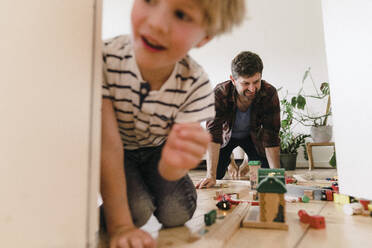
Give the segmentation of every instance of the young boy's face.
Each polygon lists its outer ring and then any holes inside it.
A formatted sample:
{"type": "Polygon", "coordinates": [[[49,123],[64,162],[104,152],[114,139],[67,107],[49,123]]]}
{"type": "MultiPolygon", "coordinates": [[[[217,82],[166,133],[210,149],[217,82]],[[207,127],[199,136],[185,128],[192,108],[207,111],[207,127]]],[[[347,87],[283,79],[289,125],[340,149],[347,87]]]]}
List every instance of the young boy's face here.
{"type": "Polygon", "coordinates": [[[135,0],[131,14],[132,30],[134,41],[134,49],[137,62],[141,69],[172,69],[175,63],[185,56],[192,47],[199,47],[205,44],[209,39],[206,33],[206,29],[203,23],[204,13],[199,7],[196,0],[135,0]]]}

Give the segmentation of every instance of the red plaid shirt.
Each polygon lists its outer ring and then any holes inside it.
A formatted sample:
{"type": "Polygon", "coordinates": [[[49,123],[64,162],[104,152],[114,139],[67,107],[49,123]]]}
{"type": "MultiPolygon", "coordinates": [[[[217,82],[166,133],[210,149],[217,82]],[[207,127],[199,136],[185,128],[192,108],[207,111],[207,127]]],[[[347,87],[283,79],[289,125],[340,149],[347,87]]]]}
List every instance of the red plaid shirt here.
{"type": "MultiPolygon", "coordinates": [[[[265,147],[274,147],[280,145],[279,133],[280,127],[280,105],[278,95],[275,87],[263,80],[262,80],[260,89],[252,103],[251,107],[250,128],[250,136],[255,146],[257,151],[261,156],[265,156],[265,147]]],[[[220,83],[214,88],[215,98],[215,107],[216,115],[214,119],[207,122],[207,130],[211,133],[213,142],[218,143],[223,147],[229,142],[231,136],[232,130],[236,116],[237,106],[237,93],[231,80],[220,83]]]]}

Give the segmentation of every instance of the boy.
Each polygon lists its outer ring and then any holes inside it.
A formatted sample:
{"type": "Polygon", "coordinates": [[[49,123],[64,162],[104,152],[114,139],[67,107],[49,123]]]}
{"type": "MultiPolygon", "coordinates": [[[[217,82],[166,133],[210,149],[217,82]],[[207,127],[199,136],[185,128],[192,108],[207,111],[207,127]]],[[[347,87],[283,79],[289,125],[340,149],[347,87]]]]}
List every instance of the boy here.
{"type": "Polygon", "coordinates": [[[132,36],[119,36],[105,43],[104,50],[104,74],[102,114],[101,193],[102,193],[105,225],[110,236],[110,247],[155,247],[155,242],[149,234],[139,229],[153,213],[164,227],[170,227],[182,225],[193,216],[196,206],[196,193],[194,185],[187,174],[188,170],[197,166],[206,150],[211,136],[201,128],[199,122],[214,117],[214,97],[207,75],[198,64],[186,54],[192,47],[201,47],[215,36],[229,30],[241,22],[244,16],[244,0],[221,1],[217,0],[135,0],[131,14],[132,36]]]}

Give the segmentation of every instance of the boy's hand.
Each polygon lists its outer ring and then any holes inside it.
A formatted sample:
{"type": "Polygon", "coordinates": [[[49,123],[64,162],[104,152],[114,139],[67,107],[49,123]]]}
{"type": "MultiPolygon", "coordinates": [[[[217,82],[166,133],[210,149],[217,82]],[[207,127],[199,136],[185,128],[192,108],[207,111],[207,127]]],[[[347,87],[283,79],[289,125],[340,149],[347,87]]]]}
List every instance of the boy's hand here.
{"type": "Polygon", "coordinates": [[[159,166],[159,172],[166,180],[176,180],[182,177],[191,169],[197,166],[206,152],[208,144],[211,140],[210,134],[201,127],[199,123],[185,123],[181,124],[175,124],[172,128],[162,151],[162,154],[159,166]]]}
{"type": "Polygon", "coordinates": [[[117,230],[111,237],[110,242],[110,248],[155,248],[156,246],[156,242],[151,236],[151,235],[144,231],[135,227],[122,227],[117,230]]]}

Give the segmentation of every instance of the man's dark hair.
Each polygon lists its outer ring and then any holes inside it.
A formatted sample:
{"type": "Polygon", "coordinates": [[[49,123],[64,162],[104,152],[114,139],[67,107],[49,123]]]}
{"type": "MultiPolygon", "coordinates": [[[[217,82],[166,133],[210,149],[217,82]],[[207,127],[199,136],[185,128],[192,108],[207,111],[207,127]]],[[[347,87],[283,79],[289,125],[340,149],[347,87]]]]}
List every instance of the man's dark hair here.
{"type": "Polygon", "coordinates": [[[236,79],[240,76],[246,77],[250,77],[254,75],[258,72],[262,74],[263,68],[263,64],[261,58],[256,54],[252,52],[248,51],[243,51],[238,54],[232,61],[231,66],[231,70],[233,78],[236,79]]]}

